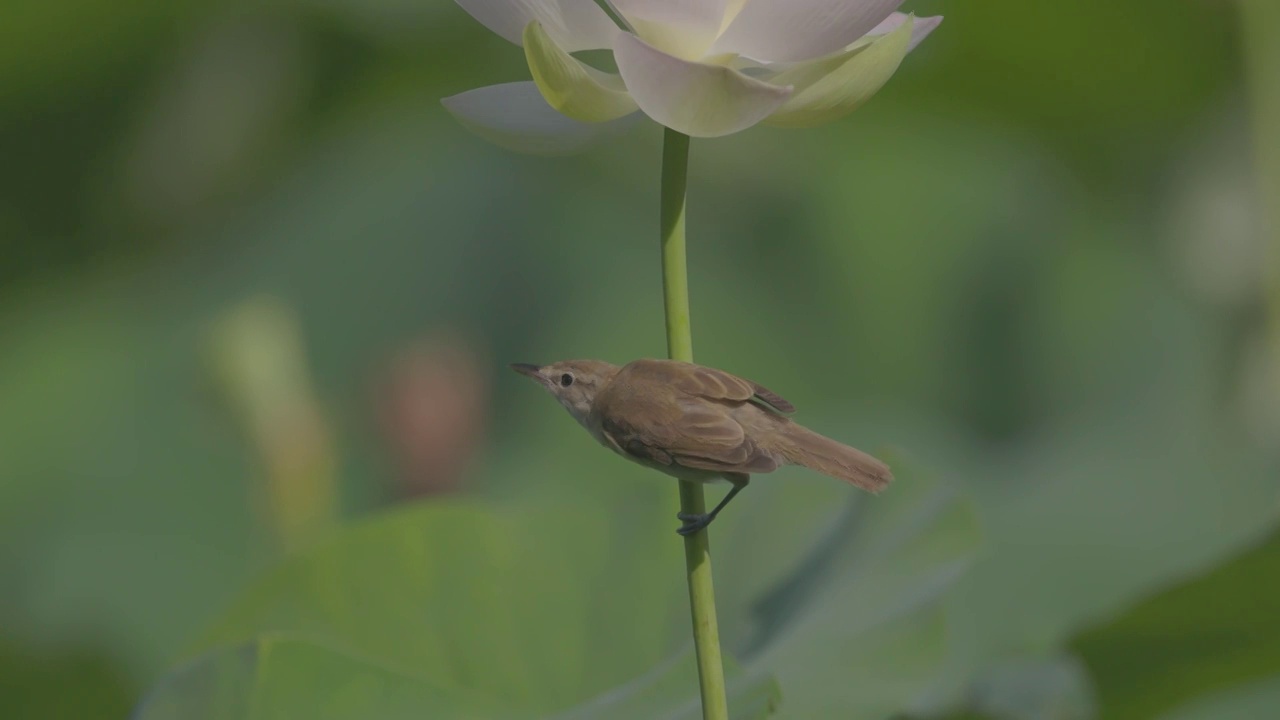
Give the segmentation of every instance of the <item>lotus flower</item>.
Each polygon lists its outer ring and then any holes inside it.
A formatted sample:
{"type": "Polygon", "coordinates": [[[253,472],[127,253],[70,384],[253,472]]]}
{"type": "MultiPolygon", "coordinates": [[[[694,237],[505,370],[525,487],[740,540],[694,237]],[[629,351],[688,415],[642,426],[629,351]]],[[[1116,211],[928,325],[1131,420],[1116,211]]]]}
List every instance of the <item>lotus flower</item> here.
{"type": "Polygon", "coordinates": [[[694,137],[717,137],[741,131],[760,123],[785,127],[808,127],[836,120],[860,106],[888,81],[904,57],[942,21],[941,17],[916,18],[895,11],[904,0],[611,0],[612,16],[593,0],[457,0],[460,6],[492,31],[523,47],[533,80],[478,88],[443,100],[447,109],[471,131],[508,148],[527,152],[554,153],[578,150],[639,110],[663,126],[694,137]],[[574,52],[610,50],[618,73],[607,72],[581,60],[574,52]]]}

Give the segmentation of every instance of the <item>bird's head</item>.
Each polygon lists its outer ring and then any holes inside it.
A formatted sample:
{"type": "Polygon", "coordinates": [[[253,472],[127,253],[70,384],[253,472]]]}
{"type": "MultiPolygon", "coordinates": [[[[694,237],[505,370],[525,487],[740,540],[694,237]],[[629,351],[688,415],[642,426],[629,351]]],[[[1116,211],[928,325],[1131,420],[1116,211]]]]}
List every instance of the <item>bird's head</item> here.
{"type": "Polygon", "coordinates": [[[540,366],[522,363],[511,364],[513,370],[535,380],[551,393],[578,422],[585,424],[596,396],[619,371],[619,366],[597,360],[568,360],[540,366]]]}

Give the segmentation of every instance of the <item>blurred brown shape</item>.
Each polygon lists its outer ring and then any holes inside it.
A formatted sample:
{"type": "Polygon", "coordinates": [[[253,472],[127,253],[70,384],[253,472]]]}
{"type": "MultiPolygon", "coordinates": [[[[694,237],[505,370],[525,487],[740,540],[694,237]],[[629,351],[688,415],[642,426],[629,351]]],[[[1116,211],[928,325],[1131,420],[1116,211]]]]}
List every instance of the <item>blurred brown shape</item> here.
{"type": "Polygon", "coordinates": [[[395,355],[379,393],[379,412],[382,428],[397,466],[396,496],[403,499],[435,495],[459,490],[465,472],[483,435],[486,422],[485,408],[489,389],[482,362],[473,347],[456,336],[445,334],[416,343],[395,355]]]}

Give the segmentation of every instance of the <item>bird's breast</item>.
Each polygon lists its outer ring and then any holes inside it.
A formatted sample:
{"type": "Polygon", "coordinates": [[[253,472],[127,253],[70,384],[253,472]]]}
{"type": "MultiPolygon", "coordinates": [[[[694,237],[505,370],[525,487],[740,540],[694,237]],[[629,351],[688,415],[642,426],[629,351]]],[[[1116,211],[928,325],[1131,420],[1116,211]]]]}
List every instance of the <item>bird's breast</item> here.
{"type": "Polygon", "coordinates": [[[723,482],[725,478],[718,472],[686,467],[677,462],[667,465],[649,459],[635,456],[605,441],[604,444],[617,454],[637,464],[681,480],[706,484],[711,483],[723,482]]]}

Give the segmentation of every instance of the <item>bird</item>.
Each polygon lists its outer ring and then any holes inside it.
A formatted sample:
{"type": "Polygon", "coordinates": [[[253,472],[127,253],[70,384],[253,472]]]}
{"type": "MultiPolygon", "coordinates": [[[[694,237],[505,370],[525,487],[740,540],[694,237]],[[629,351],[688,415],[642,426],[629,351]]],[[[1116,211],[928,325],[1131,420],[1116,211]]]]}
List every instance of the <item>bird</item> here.
{"type": "Polygon", "coordinates": [[[889,466],[870,455],[822,435],[790,419],[796,408],[787,400],[762,385],[718,369],[687,362],[662,359],[639,359],[621,366],[600,360],[578,359],[542,365],[515,363],[509,367],[539,383],[601,444],[626,459],[685,481],[704,483],[726,481],[733,486],[710,513],[678,513],[680,535],[688,536],[705,529],[748,483],[752,474],[766,474],[786,465],[797,465],[852,484],[873,494],[882,491],[893,479],[889,466]]]}

